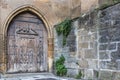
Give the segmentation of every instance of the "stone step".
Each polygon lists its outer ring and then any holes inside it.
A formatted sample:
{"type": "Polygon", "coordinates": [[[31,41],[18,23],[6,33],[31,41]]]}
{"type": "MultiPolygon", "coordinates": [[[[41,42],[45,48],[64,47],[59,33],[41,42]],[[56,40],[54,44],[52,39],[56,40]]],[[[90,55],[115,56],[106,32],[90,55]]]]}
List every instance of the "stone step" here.
{"type": "Polygon", "coordinates": [[[75,80],[77,79],[73,79],[64,77],[60,77],[53,75],[55,74],[49,73],[23,73],[19,74],[21,73],[18,73],[14,74],[8,74],[2,75],[1,79],[0,80],[75,80]]]}

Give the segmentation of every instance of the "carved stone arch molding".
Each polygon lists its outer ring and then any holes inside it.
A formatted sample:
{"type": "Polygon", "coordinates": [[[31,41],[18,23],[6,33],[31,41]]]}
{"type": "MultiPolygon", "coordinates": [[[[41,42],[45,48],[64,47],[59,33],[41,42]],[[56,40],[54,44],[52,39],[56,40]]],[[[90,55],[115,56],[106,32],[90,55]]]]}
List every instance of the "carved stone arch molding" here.
{"type": "Polygon", "coordinates": [[[23,6],[22,6],[13,11],[12,10],[12,14],[11,12],[10,14],[6,20],[3,26],[4,28],[3,29],[3,33],[4,37],[3,38],[4,46],[4,50],[1,57],[2,57],[3,61],[3,63],[0,63],[1,64],[0,69],[0,70],[2,73],[6,73],[7,69],[7,31],[10,24],[13,19],[18,15],[23,12],[31,12],[38,16],[43,22],[45,26],[45,28],[47,32],[47,38],[48,36],[47,43],[48,47],[47,51],[48,49],[47,58],[47,67],[49,72],[52,72],[53,60],[53,55],[54,49],[53,45],[54,45],[53,41],[53,37],[51,36],[53,36],[52,31],[51,25],[50,27],[48,20],[47,22],[47,18],[43,15],[45,14],[43,12],[31,5],[25,5],[23,6]]]}

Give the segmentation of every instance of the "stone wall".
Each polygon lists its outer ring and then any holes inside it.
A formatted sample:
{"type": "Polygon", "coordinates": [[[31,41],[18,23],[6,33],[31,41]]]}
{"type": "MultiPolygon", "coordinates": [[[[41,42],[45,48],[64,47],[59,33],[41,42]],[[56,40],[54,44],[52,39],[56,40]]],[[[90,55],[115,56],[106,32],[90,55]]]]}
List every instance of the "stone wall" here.
{"type": "Polygon", "coordinates": [[[98,8],[99,3],[98,5],[99,0],[81,0],[81,14],[83,14],[95,9],[97,6],[98,8]]]}
{"type": "MultiPolygon", "coordinates": [[[[6,35],[5,37],[6,33],[6,27],[8,22],[11,18],[12,16],[17,14],[17,11],[19,14],[19,10],[20,10],[26,7],[29,7],[37,10],[37,12],[39,12],[45,19],[47,23],[50,30],[50,34],[49,38],[53,38],[54,37],[53,32],[54,28],[53,30],[54,25],[58,24],[60,22],[66,18],[71,17],[69,18],[73,18],[72,19],[80,16],[82,12],[82,14],[83,14],[92,10],[96,8],[97,5],[98,7],[98,1],[100,0],[0,0],[0,36],[1,34],[0,41],[1,42],[0,46],[3,46],[1,47],[0,48],[0,57],[1,57],[0,60],[0,61],[3,61],[4,60],[4,66],[5,65],[7,64],[5,64],[6,56],[5,58],[6,54],[6,48],[5,50],[6,44],[5,45],[6,39],[6,35]],[[2,58],[4,59],[2,60],[2,59],[2,58]]],[[[67,49],[65,47],[65,51],[68,50],[68,51],[70,50],[70,58],[72,55],[72,58],[70,59],[72,59],[76,58],[76,61],[78,57],[76,56],[78,55],[77,51],[77,47],[76,45],[76,50],[74,46],[70,45],[68,46],[71,46],[70,49],[67,49]]],[[[68,39],[68,44],[72,44],[71,43],[72,42],[73,42],[72,45],[73,44],[78,44],[74,42],[76,41],[80,39],[75,38],[75,40],[74,41],[71,37],[71,41],[68,39]]],[[[75,35],[78,35],[77,30],[75,30],[75,35]]],[[[4,67],[0,67],[4,70],[5,73],[5,66],[4,67]]],[[[75,23],[75,25],[73,22],[73,26],[78,24],[75,23]]],[[[50,56],[52,55],[53,53],[52,51],[50,56]]],[[[88,45],[87,43],[84,44],[88,45]]],[[[92,43],[91,44],[92,46],[92,43]]]]}
{"type": "Polygon", "coordinates": [[[86,79],[94,79],[96,78],[102,80],[119,80],[120,78],[120,64],[119,59],[120,59],[119,55],[120,51],[119,49],[120,45],[120,36],[119,38],[120,32],[120,12],[120,4],[118,4],[113,6],[112,6],[106,9],[97,12],[91,12],[87,14],[89,15],[84,14],[82,19],[80,18],[79,26],[80,26],[79,28],[77,38],[78,36],[78,54],[80,55],[82,55],[78,58],[83,60],[79,61],[78,61],[80,65],[82,65],[84,77],[86,79]]]}
{"type": "Polygon", "coordinates": [[[101,6],[105,4],[112,4],[114,0],[99,0],[98,4],[99,2],[99,6],[101,6]]]}
{"type": "Polygon", "coordinates": [[[56,24],[65,18],[69,16],[71,16],[71,13],[75,12],[74,13],[76,14],[72,15],[73,16],[73,18],[78,17],[80,13],[80,11],[78,11],[82,8],[81,7],[80,8],[81,4],[80,0],[68,0],[70,1],[66,0],[59,0],[61,1],[55,0],[20,0],[22,1],[18,0],[0,0],[0,5],[1,9],[0,7],[1,21],[3,23],[5,23],[5,21],[11,13],[17,9],[18,9],[23,6],[30,6],[30,5],[38,9],[39,13],[40,11],[42,15],[46,17],[50,25],[52,26],[56,24]],[[73,10],[75,11],[72,11],[73,10]]]}
{"type": "Polygon", "coordinates": [[[66,63],[65,64],[68,70],[68,76],[76,77],[75,76],[79,73],[77,72],[81,71],[83,75],[82,77],[83,79],[98,80],[120,80],[120,36],[120,3],[113,6],[107,8],[103,10],[96,11],[96,10],[82,15],[80,18],[73,22],[73,27],[76,29],[73,29],[75,33],[73,34],[77,37],[75,38],[73,37],[76,44],[72,45],[75,46],[76,46],[76,51],[75,49],[74,53],[70,52],[69,49],[70,46],[67,46],[63,48],[60,47],[59,42],[59,37],[55,35],[55,52],[54,50],[55,56],[55,61],[62,53],[66,59],[66,63]]]}
{"type": "MultiPolygon", "coordinates": [[[[0,72],[4,72],[6,63],[5,62],[5,53],[6,49],[5,48],[5,42],[6,42],[3,36],[4,33],[5,35],[5,24],[10,16],[15,10],[19,9],[24,6],[32,6],[32,7],[37,9],[46,19],[49,25],[52,35],[50,38],[49,36],[50,40],[54,37],[54,57],[55,60],[59,58],[62,53],[66,59],[66,60],[65,64],[68,70],[68,76],[73,76],[73,77],[77,75],[80,70],[84,76],[81,77],[85,79],[90,79],[99,78],[102,80],[120,80],[120,59],[119,61],[120,55],[120,49],[119,51],[120,45],[120,36],[119,38],[120,31],[120,27],[119,29],[120,23],[120,4],[113,6],[101,11],[98,12],[100,13],[94,12],[90,12],[92,10],[96,8],[96,6],[101,5],[107,2],[111,3],[112,0],[13,0],[15,1],[9,0],[0,0],[0,72]],[[73,22],[72,27],[73,27],[71,32],[67,40],[67,45],[63,48],[61,44],[62,40],[62,36],[58,37],[54,29],[53,29],[56,24],[63,20],[67,17],[75,18],[80,16],[81,12],[83,15],[80,18],[73,22]],[[83,13],[89,12],[87,14],[83,13]]],[[[53,46],[52,39],[52,41],[50,41],[52,46],[53,46]]]]}
{"type": "Polygon", "coordinates": [[[76,50],[77,52],[76,41],[76,32],[74,31],[77,31],[75,25],[77,23],[73,23],[71,24],[75,26],[72,26],[72,29],[68,37],[67,36],[67,41],[65,46],[62,45],[62,40],[63,42],[62,38],[63,40],[62,35],[58,36],[56,31],[54,28],[54,38],[55,36],[54,41],[54,63],[62,54],[65,58],[65,65],[68,70],[68,76],[72,76],[76,75],[77,71],[77,63],[76,65],[77,59],[77,55],[76,50]]]}
{"type": "Polygon", "coordinates": [[[84,14],[86,15],[82,17],[73,22],[72,26],[73,28],[69,36],[68,35],[67,44],[63,49],[60,45],[63,43],[60,43],[62,38],[60,37],[62,36],[57,36],[56,31],[55,32],[54,36],[55,34],[54,42],[55,44],[54,49],[55,47],[54,56],[55,59],[54,60],[58,59],[61,55],[62,54],[63,54],[66,60],[65,64],[68,70],[68,71],[67,75],[73,77],[75,77],[78,73],[80,70],[84,76],[82,76],[82,78],[89,79],[93,79],[95,75],[95,73],[98,68],[98,57],[97,48],[98,50],[97,43],[97,38],[98,40],[97,35],[98,35],[97,26],[97,15],[96,17],[97,13],[96,12],[92,12],[94,13],[84,14]]]}
{"type": "Polygon", "coordinates": [[[105,79],[101,79],[104,80],[119,80],[120,78],[118,78],[118,73],[120,77],[120,72],[119,74],[120,70],[120,4],[117,4],[117,5],[110,7],[104,10],[100,11],[99,20],[99,66],[100,70],[104,70],[101,74],[101,76],[107,78],[105,79]],[[115,77],[115,79],[111,79],[114,77],[115,77]],[[107,74],[108,73],[110,74],[107,74]],[[115,73],[117,74],[114,74],[115,73]]]}
{"type": "Polygon", "coordinates": [[[78,62],[79,68],[77,69],[83,70],[84,78],[87,79],[93,79],[95,76],[95,70],[99,69],[98,68],[98,55],[97,50],[98,52],[98,47],[96,46],[98,46],[97,42],[98,38],[97,37],[98,33],[97,28],[98,27],[97,24],[97,12],[90,12],[92,13],[84,14],[84,16],[79,19],[79,24],[77,38],[78,36],[78,43],[77,41],[78,47],[78,62]]]}
{"type": "MultiPolygon", "coordinates": [[[[0,5],[0,27],[1,25],[1,4],[0,5]]],[[[1,31],[1,26],[0,29],[1,31]]],[[[1,3],[1,0],[0,2],[1,3]]]]}
{"type": "MultiPolygon", "coordinates": [[[[40,14],[37,16],[42,16],[43,21],[44,21],[46,26],[48,30],[48,42],[50,42],[51,43],[47,45],[49,46],[53,45],[53,41],[51,41],[54,36],[53,33],[53,29],[54,25],[55,25],[67,17],[69,17],[74,18],[79,16],[80,14],[81,4],[80,0],[73,0],[75,1],[71,0],[0,0],[0,58],[1,56],[0,60],[1,62],[2,60],[2,64],[0,61],[1,64],[0,65],[0,69],[2,69],[2,73],[6,72],[6,65],[5,67],[7,58],[6,56],[5,58],[6,54],[6,50],[7,44],[4,44],[8,41],[4,38],[7,38],[6,33],[7,35],[6,28],[9,26],[7,26],[10,20],[11,19],[15,16],[21,11],[29,11],[29,10],[34,13],[36,14],[40,14]],[[71,14],[74,12],[76,14],[71,14]]],[[[52,50],[55,48],[51,47],[50,46],[50,50],[49,48],[47,49],[51,51],[49,51],[48,52],[48,57],[50,57],[49,62],[50,68],[52,65],[53,56],[53,52],[52,50]]]]}
{"type": "Polygon", "coordinates": [[[112,6],[106,9],[97,12],[91,12],[87,14],[89,15],[82,15],[84,16],[83,19],[79,19],[80,21],[79,27],[80,25],[78,32],[78,36],[76,36],[81,38],[78,38],[79,45],[78,48],[79,55],[83,55],[78,59],[81,59],[82,57],[82,61],[79,61],[80,66],[81,65],[84,64],[83,69],[84,78],[87,79],[94,79],[96,78],[102,80],[119,80],[120,78],[120,64],[119,59],[120,59],[119,55],[120,51],[119,49],[120,45],[120,36],[119,38],[120,32],[120,4],[119,4],[112,6]],[[87,36],[89,37],[84,37],[87,36]]]}
{"type": "Polygon", "coordinates": [[[4,44],[3,35],[0,35],[0,56],[1,54],[0,59],[1,59],[0,62],[0,73],[4,71],[4,56],[3,58],[4,54],[4,45],[3,47],[4,44]]]}

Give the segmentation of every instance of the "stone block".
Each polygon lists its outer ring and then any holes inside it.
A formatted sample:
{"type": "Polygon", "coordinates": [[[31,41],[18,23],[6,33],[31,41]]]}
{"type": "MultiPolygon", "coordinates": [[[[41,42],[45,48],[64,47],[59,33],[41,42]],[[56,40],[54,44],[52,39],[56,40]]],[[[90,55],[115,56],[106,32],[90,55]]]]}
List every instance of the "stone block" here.
{"type": "Polygon", "coordinates": [[[72,29],[70,33],[67,38],[67,41],[66,46],[69,47],[69,51],[71,52],[75,52],[76,50],[76,41],[75,30],[72,26],[72,29]]]}
{"type": "Polygon", "coordinates": [[[0,53],[3,53],[4,52],[5,44],[4,46],[5,42],[0,38],[0,53]]]}
{"type": "Polygon", "coordinates": [[[94,77],[93,79],[95,80],[99,80],[99,71],[97,70],[93,70],[93,76],[94,74],[93,78],[94,77]]]}
{"type": "Polygon", "coordinates": [[[77,75],[78,71],[77,69],[67,69],[67,76],[74,77],[77,75]]]}
{"type": "Polygon", "coordinates": [[[97,54],[96,50],[92,49],[86,49],[85,52],[85,58],[90,59],[96,59],[97,58],[97,54]]]}
{"type": "Polygon", "coordinates": [[[107,50],[108,48],[108,44],[103,44],[99,46],[99,50],[107,50]]]}
{"type": "Polygon", "coordinates": [[[80,58],[84,58],[85,51],[80,49],[79,50],[78,56],[79,60],[80,58]]]}
{"type": "Polygon", "coordinates": [[[110,53],[107,51],[103,51],[105,52],[99,52],[99,55],[100,59],[109,59],[109,57],[110,53]]]}
{"type": "MultiPolygon", "coordinates": [[[[117,20],[115,20],[113,26],[115,25],[118,26],[120,25],[120,18],[117,20]]],[[[117,18],[119,17],[115,17],[115,19],[117,18]]],[[[119,12],[118,11],[118,13],[119,13],[119,12]]]]}
{"type": "Polygon", "coordinates": [[[111,56],[112,60],[115,60],[120,59],[120,53],[119,55],[120,51],[120,50],[119,50],[115,52],[111,52],[111,56]]]}
{"type": "MultiPolygon", "coordinates": [[[[73,44],[71,44],[67,47],[69,47],[69,51],[72,52],[76,52],[76,44],[71,45],[73,44]]],[[[75,42],[75,41],[74,40],[74,42],[75,42]]]]}
{"type": "Polygon", "coordinates": [[[109,40],[107,36],[102,36],[99,38],[99,42],[102,43],[107,43],[109,40]]]}
{"type": "Polygon", "coordinates": [[[71,62],[66,62],[65,64],[66,68],[68,68],[69,70],[69,68],[73,69],[77,69],[78,68],[78,64],[77,66],[76,62],[73,62],[69,63],[71,62]]]}
{"type": "Polygon", "coordinates": [[[100,64],[100,69],[107,69],[107,61],[101,61],[99,62],[100,64]]]}
{"type": "Polygon", "coordinates": [[[120,49],[120,43],[118,43],[118,49],[120,49]]]}
{"type": "Polygon", "coordinates": [[[69,51],[69,47],[63,47],[65,48],[61,48],[61,52],[66,53],[70,52],[69,51]]]}
{"type": "Polygon", "coordinates": [[[100,80],[112,80],[112,73],[109,71],[100,71],[100,80]]]}
{"type": "Polygon", "coordinates": [[[100,68],[102,69],[106,69],[117,70],[117,62],[113,61],[100,61],[100,68]]]}
{"type": "Polygon", "coordinates": [[[106,3],[108,4],[112,4],[113,2],[113,0],[99,0],[99,6],[101,6],[106,3]]]}
{"type": "MultiPolygon", "coordinates": [[[[99,30],[99,34],[100,36],[100,31],[105,29],[106,27],[106,25],[102,22],[106,21],[102,18],[99,19],[100,21],[99,25],[100,24],[99,30]]],[[[105,15],[101,15],[100,13],[100,18],[102,16],[103,17],[105,15]]]]}
{"type": "Polygon", "coordinates": [[[97,60],[93,60],[89,59],[87,60],[88,62],[88,68],[91,69],[96,69],[94,70],[98,69],[98,61],[97,60]]]}
{"type": "Polygon", "coordinates": [[[120,61],[118,61],[120,60],[116,61],[117,65],[117,70],[120,70],[120,61]]]}
{"type": "Polygon", "coordinates": [[[68,34],[70,35],[67,37],[68,42],[70,40],[75,40],[76,38],[76,37],[73,33],[72,35],[68,34]]]}
{"type": "Polygon", "coordinates": [[[84,43],[79,43],[79,48],[88,48],[88,42],[82,42],[84,43]]]}
{"type": "Polygon", "coordinates": [[[76,55],[76,52],[70,52],[70,57],[74,57],[75,59],[76,55]]]}
{"type": "Polygon", "coordinates": [[[0,65],[0,73],[3,73],[5,70],[5,65],[6,64],[2,63],[0,65]]]}
{"type": "Polygon", "coordinates": [[[91,0],[93,1],[87,0],[81,0],[81,13],[85,13],[90,11],[91,10],[95,9],[95,8],[98,4],[98,0],[91,0]],[[86,4],[86,2],[87,2],[87,3],[86,4]]]}
{"type": "Polygon", "coordinates": [[[109,43],[108,41],[108,44],[101,44],[99,47],[100,50],[116,50],[116,43],[109,43]]]}
{"type": "Polygon", "coordinates": [[[52,4],[52,11],[59,17],[65,17],[65,16],[70,14],[70,10],[69,5],[70,3],[67,1],[59,1],[54,0],[50,1],[52,2],[51,6],[52,4]],[[64,10],[63,14],[62,12],[61,14],[61,10],[64,10]],[[66,4],[66,5],[65,6],[65,4],[66,4]]]}
{"type": "Polygon", "coordinates": [[[92,34],[90,38],[90,41],[94,41],[93,42],[96,40],[96,36],[91,33],[92,34]]]}
{"type": "MultiPolygon", "coordinates": [[[[119,36],[118,36],[120,33],[119,29],[120,30],[118,27],[119,26],[114,26],[116,25],[112,26],[111,30],[110,28],[109,31],[111,34],[110,34],[112,38],[111,40],[114,41],[118,41],[119,40],[119,36]]],[[[113,23],[115,22],[111,21],[112,24],[115,24],[113,23]]]]}
{"type": "Polygon", "coordinates": [[[92,32],[88,33],[90,32],[87,33],[89,34],[84,36],[84,40],[85,42],[89,41],[94,42],[96,40],[94,34],[93,36],[92,32]]]}
{"type": "MultiPolygon", "coordinates": [[[[79,24],[79,20],[75,20],[72,24],[74,28],[78,28],[79,24]]],[[[76,32],[77,31],[78,33],[78,30],[74,31],[76,32]]]]}
{"type": "Polygon", "coordinates": [[[81,68],[88,68],[88,61],[84,59],[80,59],[82,60],[78,60],[78,66],[81,68]]]}
{"type": "Polygon", "coordinates": [[[87,69],[86,68],[84,75],[85,79],[86,79],[90,80],[88,79],[92,80],[91,79],[93,80],[93,75],[94,77],[93,72],[93,70],[87,69]]]}
{"type": "Polygon", "coordinates": [[[96,41],[99,36],[97,35],[97,31],[99,30],[95,30],[92,35],[93,35],[93,36],[96,41]]]}
{"type": "Polygon", "coordinates": [[[91,42],[90,43],[90,49],[97,49],[98,44],[97,46],[98,43],[95,41],[91,42]]]}
{"type": "Polygon", "coordinates": [[[113,60],[112,60],[108,62],[107,63],[107,69],[113,70],[117,70],[118,66],[117,62],[113,60]]]}
{"type": "Polygon", "coordinates": [[[120,72],[114,72],[113,75],[114,75],[114,79],[112,80],[120,80],[120,72]]]}
{"type": "Polygon", "coordinates": [[[53,51],[54,49],[54,44],[48,44],[48,49],[49,51],[53,51]]]}
{"type": "MultiPolygon", "coordinates": [[[[120,28],[118,26],[114,26],[116,27],[115,30],[110,33],[111,37],[111,41],[120,41],[120,36],[119,38],[120,32],[120,28]]],[[[113,29],[114,29],[114,28],[113,27],[113,29]]]]}
{"type": "Polygon", "coordinates": [[[107,45],[110,47],[107,49],[111,50],[115,50],[116,48],[116,43],[111,44],[107,45]]]}
{"type": "Polygon", "coordinates": [[[78,35],[83,35],[81,36],[88,35],[88,31],[86,30],[83,29],[85,28],[81,28],[80,30],[79,28],[78,35]]]}
{"type": "Polygon", "coordinates": [[[3,63],[4,63],[4,56],[0,56],[0,64],[3,63]]]}
{"type": "Polygon", "coordinates": [[[67,63],[71,64],[69,63],[71,63],[75,65],[76,65],[77,59],[72,57],[67,57],[69,58],[66,58],[67,63]]]}
{"type": "Polygon", "coordinates": [[[54,51],[48,51],[48,57],[53,58],[53,55],[54,51]]]}
{"type": "Polygon", "coordinates": [[[4,63],[5,56],[4,55],[2,52],[4,51],[2,50],[0,50],[0,63],[4,63]]]}
{"type": "Polygon", "coordinates": [[[78,40],[79,39],[78,41],[79,43],[84,42],[84,36],[79,36],[78,40]]]}
{"type": "Polygon", "coordinates": [[[91,36],[90,35],[86,35],[85,37],[84,35],[84,41],[90,41],[91,40],[91,36]]]}
{"type": "Polygon", "coordinates": [[[94,48],[94,42],[90,42],[90,49],[94,48]]]}
{"type": "MultiPolygon", "coordinates": [[[[70,16],[73,18],[78,17],[80,15],[81,11],[80,12],[81,6],[79,5],[75,7],[72,9],[74,11],[72,15],[70,16]]],[[[79,0],[79,1],[80,1],[81,0],[79,0]]]]}

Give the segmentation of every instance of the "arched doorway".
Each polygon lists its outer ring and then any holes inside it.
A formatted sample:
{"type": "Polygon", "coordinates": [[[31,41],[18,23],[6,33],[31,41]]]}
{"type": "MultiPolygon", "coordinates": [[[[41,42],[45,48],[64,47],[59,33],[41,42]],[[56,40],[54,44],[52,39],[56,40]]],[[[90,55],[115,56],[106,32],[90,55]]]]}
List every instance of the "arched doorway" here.
{"type": "Polygon", "coordinates": [[[34,14],[30,12],[22,12],[13,19],[9,25],[7,32],[7,73],[22,72],[36,72],[47,71],[47,54],[48,50],[47,49],[48,45],[47,40],[47,32],[45,28],[44,24],[41,19],[40,19],[34,14]]]}

